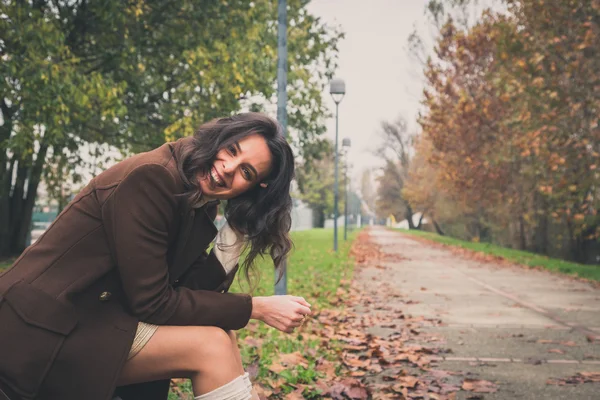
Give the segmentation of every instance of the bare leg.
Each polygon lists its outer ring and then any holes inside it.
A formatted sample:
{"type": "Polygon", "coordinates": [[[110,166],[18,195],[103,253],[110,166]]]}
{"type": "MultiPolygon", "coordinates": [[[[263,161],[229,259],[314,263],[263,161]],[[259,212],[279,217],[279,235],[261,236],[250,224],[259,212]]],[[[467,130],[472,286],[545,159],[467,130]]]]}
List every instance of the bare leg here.
{"type": "Polygon", "coordinates": [[[118,385],[126,385],[163,379],[178,378],[191,378],[195,395],[207,393],[230,382],[244,373],[238,348],[233,335],[217,327],[173,326],[161,326],[142,350],[125,364],[118,385]]]}
{"type": "MultiPolygon", "coordinates": [[[[232,331],[228,331],[228,334],[231,340],[235,355],[238,360],[240,365],[242,365],[241,355],[239,349],[237,342],[237,338],[236,333],[232,331]]],[[[258,395],[254,389],[252,389],[252,400],[260,400],[259,396],[258,395]]]]}

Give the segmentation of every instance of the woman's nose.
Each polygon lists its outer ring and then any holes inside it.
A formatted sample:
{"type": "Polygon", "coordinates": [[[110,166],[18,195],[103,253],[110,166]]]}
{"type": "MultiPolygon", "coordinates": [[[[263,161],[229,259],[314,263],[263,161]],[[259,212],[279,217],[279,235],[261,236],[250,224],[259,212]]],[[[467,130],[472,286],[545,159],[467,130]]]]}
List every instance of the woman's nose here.
{"type": "Polygon", "coordinates": [[[231,160],[227,161],[224,161],[222,167],[223,165],[223,170],[224,174],[231,175],[235,170],[235,161],[231,160]]]}

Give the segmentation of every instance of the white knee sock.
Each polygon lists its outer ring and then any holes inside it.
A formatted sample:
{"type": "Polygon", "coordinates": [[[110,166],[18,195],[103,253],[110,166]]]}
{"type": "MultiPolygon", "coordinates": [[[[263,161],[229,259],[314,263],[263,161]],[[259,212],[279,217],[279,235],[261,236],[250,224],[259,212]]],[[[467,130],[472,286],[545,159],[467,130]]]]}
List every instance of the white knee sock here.
{"type": "Polygon", "coordinates": [[[248,373],[243,374],[232,381],[210,392],[195,397],[194,400],[249,400],[252,396],[251,392],[252,388],[248,373]]]}

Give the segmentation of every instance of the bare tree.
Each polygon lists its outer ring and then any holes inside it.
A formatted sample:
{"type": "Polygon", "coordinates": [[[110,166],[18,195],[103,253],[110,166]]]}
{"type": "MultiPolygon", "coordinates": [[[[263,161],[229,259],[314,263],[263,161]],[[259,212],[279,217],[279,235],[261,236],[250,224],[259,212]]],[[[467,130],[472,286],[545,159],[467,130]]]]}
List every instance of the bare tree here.
{"type": "Polygon", "coordinates": [[[410,229],[421,229],[424,212],[416,226],[413,221],[413,217],[414,211],[409,201],[403,196],[402,191],[407,180],[410,166],[412,145],[414,140],[414,135],[409,133],[406,120],[400,116],[392,124],[384,120],[381,124],[382,145],[376,151],[376,155],[383,158],[386,162],[383,176],[379,179],[380,183],[378,193],[379,197],[378,202],[378,210],[393,213],[395,216],[399,214],[407,220],[410,229]]]}

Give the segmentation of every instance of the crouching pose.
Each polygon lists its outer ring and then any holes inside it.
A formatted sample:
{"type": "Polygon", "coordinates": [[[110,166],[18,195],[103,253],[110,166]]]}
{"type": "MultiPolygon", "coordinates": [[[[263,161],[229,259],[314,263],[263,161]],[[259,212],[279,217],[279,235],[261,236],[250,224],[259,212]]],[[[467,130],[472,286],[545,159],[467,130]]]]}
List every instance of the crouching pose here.
{"type": "Polygon", "coordinates": [[[286,296],[254,297],[244,294],[227,293],[238,268],[247,274],[257,256],[269,254],[277,267],[290,250],[291,200],[289,192],[294,170],[293,154],[276,121],[262,114],[248,113],[211,121],[201,126],[193,137],[185,138],[124,160],[93,179],[64,210],[44,234],[0,278],[0,399],[80,400],[141,399],[166,400],[170,378],[191,378],[196,399],[244,399],[257,398],[243,369],[233,330],[243,328],[252,317],[282,331],[292,332],[310,312],[310,306],[302,297],[286,296]],[[227,200],[225,211],[227,222],[218,232],[213,222],[220,200],[227,200]],[[237,261],[244,247],[247,251],[241,268],[237,261]],[[216,244],[210,252],[206,250],[216,236],[216,244]]]}

